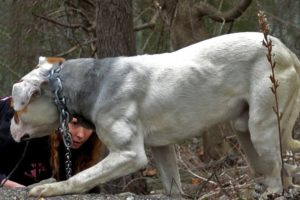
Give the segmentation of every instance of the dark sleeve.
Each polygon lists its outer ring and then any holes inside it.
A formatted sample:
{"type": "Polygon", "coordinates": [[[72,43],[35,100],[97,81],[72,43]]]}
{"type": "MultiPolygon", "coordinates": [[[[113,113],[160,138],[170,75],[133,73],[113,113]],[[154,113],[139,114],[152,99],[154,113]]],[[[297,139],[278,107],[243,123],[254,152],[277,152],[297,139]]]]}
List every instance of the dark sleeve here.
{"type": "Polygon", "coordinates": [[[7,119],[11,119],[13,116],[13,109],[10,105],[11,103],[11,99],[9,98],[4,98],[0,99],[0,121],[7,120],[7,119]]]}
{"type": "Polygon", "coordinates": [[[5,174],[1,174],[0,172],[0,185],[5,178],[7,176],[5,174]]]}
{"type": "Polygon", "coordinates": [[[24,149],[24,144],[18,143],[15,142],[11,135],[10,130],[10,122],[13,115],[13,111],[11,107],[10,106],[10,101],[9,97],[4,99],[0,99],[0,153],[1,157],[0,172],[0,178],[3,178],[3,175],[8,175],[15,166],[18,161],[20,158],[24,149]]]}
{"type": "MultiPolygon", "coordinates": [[[[13,139],[10,132],[10,125],[11,119],[13,115],[13,111],[11,107],[10,106],[10,100],[8,99],[0,99],[0,149],[1,161],[2,159],[6,160],[6,158],[8,158],[12,159],[11,155],[10,154],[17,150],[15,148],[16,143],[13,139]]],[[[0,172],[1,174],[1,170],[0,172]]]]}
{"type": "MultiPolygon", "coordinates": [[[[8,157],[7,153],[8,154],[10,149],[6,149],[8,148],[12,138],[10,138],[10,119],[8,119],[9,103],[10,102],[6,99],[0,99],[0,150],[1,160],[6,160],[8,157]]],[[[0,174],[6,173],[7,172],[3,171],[4,164],[2,161],[2,163],[0,166],[0,174]]]]}
{"type": "Polygon", "coordinates": [[[3,116],[4,116],[7,105],[7,100],[5,99],[0,99],[0,118],[1,120],[3,116]]]}

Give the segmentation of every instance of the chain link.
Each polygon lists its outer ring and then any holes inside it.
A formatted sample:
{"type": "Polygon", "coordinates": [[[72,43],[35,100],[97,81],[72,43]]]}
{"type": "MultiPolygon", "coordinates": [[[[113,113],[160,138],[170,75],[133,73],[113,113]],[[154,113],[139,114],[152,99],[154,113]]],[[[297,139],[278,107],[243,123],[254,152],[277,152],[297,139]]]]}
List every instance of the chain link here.
{"type": "Polygon", "coordinates": [[[72,144],[72,139],[71,134],[69,131],[68,124],[70,121],[70,114],[68,110],[67,110],[65,97],[62,96],[62,91],[63,89],[61,81],[59,77],[59,73],[61,69],[62,68],[59,64],[57,68],[53,67],[48,76],[49,80],[50,87],[51,87],[53,91],[55,96],[54,101],[59,111],[60,117],[60,126],[58,130],[62,135],[63,141],[65,148],[65,163],[66,177],[67,179],[71,177],[72,173],[72,169],[71,152],[70,148],[72,144]]]}

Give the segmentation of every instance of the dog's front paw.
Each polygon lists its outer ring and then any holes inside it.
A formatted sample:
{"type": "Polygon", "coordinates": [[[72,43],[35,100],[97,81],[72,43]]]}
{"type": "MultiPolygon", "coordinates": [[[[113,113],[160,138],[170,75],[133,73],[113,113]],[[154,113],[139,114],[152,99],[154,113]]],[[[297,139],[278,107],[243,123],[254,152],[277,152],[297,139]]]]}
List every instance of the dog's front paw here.
{"type": "Polygon", "coordinates": [[[54,183],[39,185],[32,188],[29,192],[29,196],[42,197],[55,196],[64,194],[65,188],[64,188],[65,186],[60,182],[58,183],[54,183]]]}
{"type": "Polygon", "coordinates": [[[27,188],[31,189],[35,187],[40,185],[52,183],[57,182],[55,178],[50,178],[43,180],[37,183],[32,184],[27,186],[27,188]]]}

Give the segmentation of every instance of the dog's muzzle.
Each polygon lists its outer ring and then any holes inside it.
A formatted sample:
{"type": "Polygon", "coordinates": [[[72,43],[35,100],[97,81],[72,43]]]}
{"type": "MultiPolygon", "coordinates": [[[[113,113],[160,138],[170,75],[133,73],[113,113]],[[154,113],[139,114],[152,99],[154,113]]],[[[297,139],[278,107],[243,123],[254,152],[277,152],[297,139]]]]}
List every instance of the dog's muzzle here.
{"type": "Polygon", "coordinates": [[[30,139],[30,138],[29,134],[24,134],[20,139],[21,142],[29,141],[30,139]]]}

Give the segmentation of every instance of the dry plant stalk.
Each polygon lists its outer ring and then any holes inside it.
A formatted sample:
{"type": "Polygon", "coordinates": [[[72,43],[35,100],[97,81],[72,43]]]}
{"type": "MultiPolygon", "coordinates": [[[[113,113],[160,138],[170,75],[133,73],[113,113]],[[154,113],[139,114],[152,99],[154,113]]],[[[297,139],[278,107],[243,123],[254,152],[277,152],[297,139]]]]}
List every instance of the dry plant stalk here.
{"type": "Polygon", "coordinates": [[[282,152],[282,146],[281,131],[281,127],[280,123],[283,113],[279,111],[279,103],[278,99],[277,90],[279,86],[279,82],[276,78],[275,74],[275,70],[276,62],[272,59],[274,55],[273,56],[272,49],[273,45],[272,44],[272,40],[268,37],[269,31],[269,25],[267,21],[267,19],[263,11],[258,11],[258,14],[257,12],[260,27],[262,34],[263,32],[264,38],[263,43],[262,41],[263,46],[267,48],[267,52],[266,56],[269,63],[270,63],[271,69],[271,73],[270,78],[272,85],[271,87],[270,87],[275,99],[275,106],[273,106],[273,109],[276,115],[277,119],[277,124],[279,140],[280,149],[281,161],[282,164],[281,169],[281,182],[283,186],[283,178],[284,172],[283,168],[284,162],[282,152]]]}

